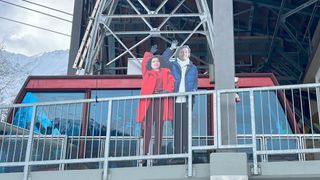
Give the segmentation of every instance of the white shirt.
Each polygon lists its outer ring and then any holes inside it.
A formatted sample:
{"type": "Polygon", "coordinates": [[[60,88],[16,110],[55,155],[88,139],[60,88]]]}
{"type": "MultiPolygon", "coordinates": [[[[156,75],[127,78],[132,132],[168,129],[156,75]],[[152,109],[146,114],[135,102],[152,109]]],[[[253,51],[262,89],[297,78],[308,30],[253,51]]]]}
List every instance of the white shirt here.
{"type": "MultiPolygon", "coordinates": [[[[189,59],[184,61],[182,61],[178,58],[177,57],[177,61],[181,69],[181,78],[179,86],[179,88],[178,92],[186,92],[185,89],[185,77],[188,64],[189,66],[190,61],[189,59]]],[[[176,103],[185,103],[186,101],[186,96],[178,96],[176,99],[176,103]]]]}

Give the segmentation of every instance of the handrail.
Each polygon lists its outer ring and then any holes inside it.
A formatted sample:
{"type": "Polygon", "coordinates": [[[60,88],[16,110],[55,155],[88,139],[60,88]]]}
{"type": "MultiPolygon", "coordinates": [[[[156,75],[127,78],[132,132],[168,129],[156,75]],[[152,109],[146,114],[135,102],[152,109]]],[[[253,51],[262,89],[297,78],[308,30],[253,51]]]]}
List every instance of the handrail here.
{"type": "MultiPolygon", "coordinates": [[[[258,174],[258,163],[269,160],[265,157],[280,154],[299,154],[299,161],[305,161],[304,153],[320,153],[320,149],[317,145],[320,141],[320,135],[313,131],[307,132],[301,126],[301,133],[296,135],[289,125],[287,117],[289,112],[296,116],[296,111],[289,111],[283,108],[303,108],[299,110],[306,115],[303,119],[312,118],[310,114],[320,108],[312,107],[310,102],[319,98],[310,99],[310,93],[317,96],[320,84],[304,84],[302,85],[294,85],[224,90],[217,90],[138,96],[112,97],[108,98],[91,99],[73,100],[54,102],[43,102],[27,104],[17,104],[0,106],[0,110],[13,109],[12,119],[15,125],[5,123],[0,134],[0,157],[0,166],[25,166],[27,171],[30,165],[58,164],[63,166],[70,163],[104,162],[106,169],[109,162],[126,161],[137,161],[144,160],[151,161],[157,159],[161,160],[179,158],[188,158],[188,172],[192,167],[192,159],[195,153],[201,150],[205,151],[215,149],[250,149],[249,153],[253,153],[254,169],[253,173],[258,174]],[[142,124],[134,122],[138,103],[142,99],[172,99],[174,103],[177,96],[186,96],[190,99],[188,104],[189,130],[189,152],[175,153],[173,144],[176,140],[174,134],[175,129],[170,122],[164,121],[162,145],[162,151],[158,154],[142,154],[143,140],[141,129],[142,124]],[[226,118],[222,112],[232,107],[228,105],[229,100],[237,110],[235,115],[236,131],[235,141],[230,141],[226,144],[221,144],[221,134],[227,132],[221,128],[221,123],[233,117],[229,114],[226,118]],[[292,103],[282,107],[279,101],[284,100],[288,101],[293,98],[279,99],[276,92],[281,90],[292,91],[299,91],[307,89],[305,97],[300,93],[296,94],[296,103],[292,103]],[[79,107],[84,108],[88,107],[88,117],[82,117],[82,109],[72,108],[74,104],[81,105],[85,103],[88,105],[79,107]],[[80,132],[81,119],[85,120],[86,130],[80,132]],[[235,93],[239,94],[241,101],[237,104],[233,99],[235,93]],[[32,108],[32,118],[27,113],[18,110],[32,108]],[[25,128],[24,134],[20,133],[13,126],[21,129],[25,128]],[[30,153],[29,157],[25,156],[30,153]],[[264,91],[268,93],[260,93],[264,91]]],[[[151,136],[151,144],[156,138],[151,136]]],[[[292,95],[283,93],[283,96],[292,95]]],[[[315,123],[320,121],[309,121],[315,123]]],[[[318,103],[313,103],[314,107],[318,103]]]]}

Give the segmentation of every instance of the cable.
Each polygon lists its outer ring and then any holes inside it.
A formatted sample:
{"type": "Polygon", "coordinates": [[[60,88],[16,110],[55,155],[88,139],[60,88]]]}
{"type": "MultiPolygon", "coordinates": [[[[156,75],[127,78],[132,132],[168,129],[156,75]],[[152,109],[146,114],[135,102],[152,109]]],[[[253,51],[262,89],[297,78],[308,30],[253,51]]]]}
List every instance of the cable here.
{"type": "Polygon", "coordinates": [[[2,19],[13,22],[21,24],[28,26],[29,26],[39,29],[47,31],[61,35],[68,36],[66,37],[71,37],[71,35],[67,34],[52,30],[37,26],[33,25],[18,21],[3,17],[0,16],[0,19],[2,19]]]}
{"type": "Polygon", "coordinates": [[[18,7],[32,11],[45,15],[61,20],[72,23],[72,21],[65,19],[64,19],[60,17],[59,17],[49,14],[39,11],[29,8],[19,5],[9,2],[2,0],[0,0],[0,2],[6,3],[11,5],[14,6],[18,7]]]}
{"type": "Polygon", "coordinates": [[[73,14],[67,12],[57,9],[42,5],[31,1],[26,0],[22,0],[22,1],[32,4],[42,7],[55,11],[66,14],[67,15],[73,16],[73,14]]]}

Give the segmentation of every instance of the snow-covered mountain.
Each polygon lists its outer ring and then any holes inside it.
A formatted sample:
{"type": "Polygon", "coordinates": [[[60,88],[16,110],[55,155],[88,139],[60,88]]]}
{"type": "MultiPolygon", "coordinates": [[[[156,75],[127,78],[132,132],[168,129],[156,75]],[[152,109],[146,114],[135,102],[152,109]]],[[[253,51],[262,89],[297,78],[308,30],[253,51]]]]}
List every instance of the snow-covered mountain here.
{"type": "Polygon", "coordinates": [[[11,53],[6,51],[0,51],[0,104],[8,104],[12,103],[17,94],[24,83],[26,79],[29,75],[63,75],[67,74],[68,58],[69,50],[58,50],[56,51],[48,52],[29,57],[24,55],[20,54],[11,53]]]}

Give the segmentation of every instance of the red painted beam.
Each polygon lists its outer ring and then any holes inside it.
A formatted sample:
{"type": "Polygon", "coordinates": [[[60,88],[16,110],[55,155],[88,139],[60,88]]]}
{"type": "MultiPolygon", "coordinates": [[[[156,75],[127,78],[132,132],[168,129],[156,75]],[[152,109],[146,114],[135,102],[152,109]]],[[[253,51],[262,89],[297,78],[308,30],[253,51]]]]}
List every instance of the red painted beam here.
{"type": "MultiPolygon", "coordinates": [[[[141,76],[118,76],[112,75],[114,76],[57,76],[59,77],[52,76],[42,77],[40,76],[30,77],[27,82],[25,86],[24,90],[29,91],[64,91],[68,90],[81,91],[89,89],[140,89],[141,85],[141,76]]],[[[239,74],[239,88],[253,87],[272,86],[278,84],[272,74],[249,74],[251,76],[246,76],[247,74],[239,74]]],[[[199,88],[212,89],[214,88],[214,84],[210,84],[208,76],[202,76],[198,78],[198,84],[199,88]]]]}

